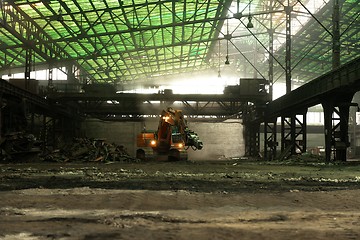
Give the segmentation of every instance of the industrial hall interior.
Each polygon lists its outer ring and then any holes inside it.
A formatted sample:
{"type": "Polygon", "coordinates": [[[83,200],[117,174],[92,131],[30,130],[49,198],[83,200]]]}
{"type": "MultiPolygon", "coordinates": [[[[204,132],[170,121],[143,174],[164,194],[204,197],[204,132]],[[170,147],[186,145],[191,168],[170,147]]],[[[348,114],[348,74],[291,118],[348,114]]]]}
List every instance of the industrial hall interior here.
{"type": "Polygon", "coordinates": [[[328,215],[326,210],[309,215],[313,208],[284,213],[284,208],[268,210],[269,206],[279,206],[279,196],[272,196],[267,205],[251,194],[285,193],[289,201],[283,207],[292,208],[303,199],[303,206],[316,208],[321,206],[320,199],[328,200],[327,210],[335,208],[336,196],[346,202],[359,191],[356,185],[360,180],[360,62],[360,0],[73,0],[0,0],[0,191],[5,193],[0,199],[0,238],[9,239],[186,239],[197,235],[201,239],[237,239],[240,233],[246,239],[288,239],[290,232],[295,239],[360,239],[360,224],[346,222],[360,217],[360,211],[352,201],[353,215],[348,215],[340,208],[328,215]],[[339,191],[344,189],[354,191],[345,195],[305,195],[316,191],[339,191]],[[339,226],[324,220],[315,223],[315,219],[331,216],[340,220],[339,226]],[[112,201],[103,203],[104,195],[123,200],[121,206],[112,201]],[[251,202],[260,209],[255,211],[252,206],[231,205],[235,202],[251,202]],[[69,200],[65,196],[78,197],[90,204],[85,207],[75,199],[69,200]],[[242,207],[248,210],[242,218],[235,214],[242,207]],[[203,199],[207,213],[197,210],[203,199]],[[214,193],[208,202],[204,193],[214,193]],[[165,205],[156,204],[167,197],[165,205]],[[314,229],[312,225],[321,225],[323,229],[314,229]],[[275,235],[267,234],[259,229],[265,229],[275,235]],[[352,231],[347,235],[344,224],[352,231]],[[225,201],[224,194],[233,194],[225,201]],[[292,231],[297,226],[304,230],[292,231]]]}

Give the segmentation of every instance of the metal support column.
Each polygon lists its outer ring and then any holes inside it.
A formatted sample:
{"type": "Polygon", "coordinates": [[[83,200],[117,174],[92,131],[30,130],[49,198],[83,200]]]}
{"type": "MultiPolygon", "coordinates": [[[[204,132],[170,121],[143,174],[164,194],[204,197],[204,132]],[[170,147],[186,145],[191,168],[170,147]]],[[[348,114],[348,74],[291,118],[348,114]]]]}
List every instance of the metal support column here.
{"type": "MultiPolygon", "coordinates": [[[[33,51],[31,45],[32,47],[32,38],[31,31],[29,30],[26,33],[26,42],[25,46],[26,50],[25,57],[25,79],[24,77],[25,83],[25,89],[28,90],[30,89],[30,77],[32,65],[32,59],[33,51]]],[[[28,29],[31,29],[30,28],[30,22],[28,22],[27,25],[28,29]]]]}
{"type": "Polygon", "coordinates": [[[324,115],[324,124],[325,144],[325,161],[329,163],[332,158],[331,153],[332,153],[333,143],[332,127],[332,123],[333,119],[332,120],[333,112],[333,105],[328,102],[323,102],[325,103],[322,103],[324,115]]]}
{"type": "Polygon", "coordinates": [[[333,13],[332,18],[333,30],[332,39],[333,43],[332,48],[332,68],[334,69],[340,66],[340,19],[340,11],[339,0],[332,0],[334,1],[333,6],[333,13]]]}
{"type": "MultiPolygon", "coordinates": [[[[274,160],[276,157],[277,138],[276,140],[277,117],[273,121],[269,121],[265,120],[264,125],[264,159],[269,160],[274,160]]],[[[270,100],[274,99],[273,98],[273,66],[274,62],[273,51],[274,31],[272,21],[272,16],[271,12],[273,11],[273,0],[270,0],[268,8],[269,8],[270,25],[268,30],[269,38],[269,54],[270,52],[269,61],[269,70],[268,74],[270,86],[269,85],[269,90],[270,100]]]]}
{"type": "Polygon", "coordinates": [[[280,159],[284,159],[290,157],[288,156],[306,152],[306,111],[305,111],[298,114],[294,113],[287,116],[282,116],[281,121],[281,154],[280,159]]]}
{"type": "Polygon", "coordinates": [[[71,84],[75,83],[75,80],[74,65],[71,63],[67,65],[66,68],[67,78],[67,82],[71,84]]]}
{"type": "Polygon", "coordinates": [[[30,86],[30,82],[31,66],[32,50],[29,48],[26,49],[25,60],[25,79],[24,77],[25,83],[25,89],[28,90],[29,90],[30,86]]]}
{"type": "Polygon", "coordinates": [[[276,154],[277,140],[276,136],[277,130],[276,132],[277,124],[277,120],[276,117],[273,121],[269,122],[270,121],[265,121],[264,124],[264,159],[269,160],[273,160],[276,158],[276,154]]]}
{"type": "Polygon", "coordinates": [[[257,120],[252,122],[246,122],[245,125],[245,135],[245,155],[248,156],[257,157],[259,156],[260,148],[260,124],[257,120]]]}
{"type": "Polygon", "coordinates": [[[294,140],[295,140],[294,144],[295,144],[294,154],[299,153],[305,153],[307,149],[307,143],[306,145],[307,139],[307,133],[306,129],[307,129],[306,115],[307,111],[304,111],[303,113],[295,115],[295,135],[294,140]]]}
{"type": "Polygon", "coordinates": [[[345,95],[337,96],[333,99],[341,99],[341,102],[332,101],[324,100],[322,104],[324,113],[325,148],[325,154],[326,162],[330,162],[331,160],[340,161],[346,161],[347,157],[347,149],[349,146],[349,142],[348,131],[349,127],[348,123],[349,119],[350,106],[357,106],[357,104],[352,104],[351,101],[354,94],[350,93],[345,95]]]}
{"type": "Polygon", "coordinates": [[[338,106],[338,112],[335,113],[339,116],[340,121],[339,124],[339,131],[337,131],[333,134],[337,137],[335,140],[335,159],[339,161],[346,161],[347,157],[347,148],[350,146],[349,139],[348,135],[349,121],[350,104],[346,103],[344,104],[340,104],[340,106],[338,106]]]}
{"type": "Polygon", "coordinates": [[[43,132],[41,136],[43,138],[41,138],[43,142],[43,151],[50,147],[54,147],[55,139],[55,126],[56,118],[51,117],[43,115],[43,124],[42,129],[43,132]]]}
{"type": "MultiPolygon", "coordinates": [[[[287,6],[285,7],[286,17],[286,46],[285,67],[286,87],[286,93],[290,93],[291,91],[291,84],[292,86],[291,77],[291,18],[292,6],[287,6]]],[[[288,3],[289,5],[289,0],[288,3]]]]}
{"type": "Polygon", "coordinates": [[[245,154],[246,156],[259,157],[260,153],[260,127],[261,123],[260,122],[258,118],[257,120],[258,110],[252,105],[247,105],[246,109],[243,113],[244,132],[245,140],[245,154]]]}
{"type": "Polygon", "coordinates": [[[47,89],[48,92],[52,92],[54,90],[53,79],[53,68],[52,64],[49,64],[48,80],[48,84],[47,89]]]}
{"type": "Polygon", "coordinates": [[[274,32],[275,30],[273,28],[272,16],[271,12],[273,11],[273,0],[270,0],[269,6],[270,18],[270,25],[268,30],[269,38],[269,50],[270,54],[269,59],[269,71],[268,75],[269,79],[268,79],[270,84],[269,89],[270,100],[274,99],[273,98],[273,80],[274,56],[273,58],[274,50],[274,32]]]}
{"type": "Polygon", "coordinates": [[[281,153],[280,158],[283,159],[288,158],[291,154],[292,147],[291,140],[291,134],[292,130],[291,125],[291,118],[283,116],[281,118],[281,153]]]}
{"type": "MultiPolygon", "coordinates": [[[[286,158],[290,156],[295,150],[294,138],[295,136],[295,130],[294,128],[295,122],[293,117],[288,117],[282,116],[281,119],[281,158],[286,158]]],[[[288,6],[285,6],[286,28],[286,49],[285,64],[286,92],[287,94],[291,92],[291,84],[292,86],[291,77],[291,14],[292,8],[288,0],[288,6]]]]}

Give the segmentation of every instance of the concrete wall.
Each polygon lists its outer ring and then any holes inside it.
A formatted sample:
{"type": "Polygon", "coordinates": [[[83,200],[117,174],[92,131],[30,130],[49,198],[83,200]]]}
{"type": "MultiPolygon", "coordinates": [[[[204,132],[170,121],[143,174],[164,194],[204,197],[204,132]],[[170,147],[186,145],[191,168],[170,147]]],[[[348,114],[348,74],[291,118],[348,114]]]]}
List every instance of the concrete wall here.
{"type": "Polygon", "coordinates": [[[91,138],[97,138],[106,139],[106,141],[110,143],[114,143],[118,145],[123,145],[132,156],[135,156],[136,137],[136,133],[141,132],[141,124],[138,122],[123,122],[103,121],[96,119],[88,119],[81,124],[81,130],[84,136],[91,138]]]}
{"type": "MultiPolygon", "coordinates": [[[[195,131],[203,142],[204,146],[202,150],[193,151],[190,147],[188,150],[189,160],[209,160],[226,159],[243,156],[245,152],[243,134],[243,125],[237,120],[219,123],[191,122],[189,119],[188,124],[190,129],[195,131]]],[[[120,122],[102,121],[95,119],[89,119],[82,123],[82,131],[84,136],[91,138],[105,138],[109,142],[113,142],[119,145],[123,145],[132,156],[135,156],[136,146],[136,137],[138,133],[140,133],[145,125],[147,130],[157,130],[158,120],[155,120],[143,122],[120,122]]]]}
{"type": "Polygon", "coordinates": [[[219,123],[188,122],[189,128],[195,131],[199,136],[202,141],[204,146],[202,150],[198,150],[194,151],[190,149],[188,151],[189,159],[194,160],[206,160],[229,159],[243,156],[245,153],[245,144],[243,134],[243,125],[237,120],[219,123]]]}

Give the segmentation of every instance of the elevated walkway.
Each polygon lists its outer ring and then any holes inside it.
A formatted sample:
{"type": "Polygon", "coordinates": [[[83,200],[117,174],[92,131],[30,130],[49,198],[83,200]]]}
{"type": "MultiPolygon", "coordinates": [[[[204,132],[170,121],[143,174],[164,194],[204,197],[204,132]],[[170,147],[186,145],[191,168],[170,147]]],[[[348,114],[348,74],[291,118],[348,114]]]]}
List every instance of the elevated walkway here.
{"type": "Polygon", "coordinates": [[[346,159],[346,150],[349,145],[348,134],[349,107],[357,105],[351,102],[355,93],[360,90],[360,57],[359,57],[317,78],[268,104],[262,120],[265,124],[265,156],[270,150],[270,155],[274,155],[276,151],[275,147],[276,137],[276,118],[282,117],[281,136],[282,134],[281,147],[284,151],[289,144],[292,146],[291,150],[292,154],[306,151],[306,112],[309,107],[319,104],[323,105],[325,124],[324,123],[325,145],[325,152],[327,162],[331,159],[345,161],[346,159]],[[298,119],[300,115],[303,119],[298,119]]]}
{"type": "MultiPolygon", "coordinates": [[[[270,118],[280,116],[289,112],[300,109],[305,109],[318,104],[321,104],[326,101],[342,95],[352,95],[360,90],[360,57],[359,57],[338,68],[327,73],[307,83],[285,95],[269,103],[265,113],[265,118],[270,118]]],[[[341,101],[341,99],[337,99],[336,101],[341,101]]]]}
{"type": "Polygon", "coordinates": [[[0,101],[3,102],[5,101],[24,102],[29,106],[31,106],[33,112],[50,115],[60,115],[69,116],[69,117],[73,116],[72,109],[65,109],[64,106],[56,105],[56,103],[51,101],[31,92],[13,85],[5,80],[0,79],[0,91],[1,97],[0,101]]]}

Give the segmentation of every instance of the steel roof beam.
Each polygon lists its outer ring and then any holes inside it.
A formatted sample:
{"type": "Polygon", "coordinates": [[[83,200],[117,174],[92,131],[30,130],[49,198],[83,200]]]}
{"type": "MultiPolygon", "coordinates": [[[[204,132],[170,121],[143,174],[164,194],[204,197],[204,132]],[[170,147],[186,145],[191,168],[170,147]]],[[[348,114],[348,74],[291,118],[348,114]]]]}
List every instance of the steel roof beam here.
{"type": "Polygon", "coordinates": [[[46,60],[50,61],[54,58],[63,59],[70,56],[58,45],[52,41],[51,37],[46,34],[41,27],[34,22],[13,2],[9,2],[12,7],[7,9],[3,3],[2,7],[1,12],[2,19],[0,19],[0,26],[4,27],[9,32],[23,43],[25,47],[29,47],[46,60]],[[27,35],[31,36],[30,37],[30,41],[27,40],[27,35]]]}
{"type": "MultiPolygon", "coordinates": [[[[199,20],[185,21],[187,22],[172,23],[155,26],[140,27],[136,28],[131,28],[131,27],[125,30],[115,31],[111,32],[107,32],[89,35],[88,36],[87,34],[88,38],[94,37],[98,37],[111,35],[128,34],[128,33],[132,34],[136,32],[142,32],[154,30],[170,28],[175,27],[181,27],[189,25],[190,26],[197,24],[211,23],[219,21],[223,21],[227,19],[231,19],[232,17],[226,18],[228,17],[218,17],[214,18],[211,18],[199,20]]],[[[61,38],[54,41],[70,41],[79,40],[75,37],[71,38],[61,38]]]]}
{"type": "MultiPolygon", "coordinates": [[[[32,49],[33,51],[47,61],[51,65],[57,61],[62,61],[65,59],[69,59],[70,55],[59,45],[55,42],[52,39],[43,29],[28,16],[13,2],[9,2],[10,5],[1,4],[1,14],[0,25],[18,39],[23,45],[23,47],[32,49]],[[4,6],[12,6],[8,8],[4,6]]],[[[82,69],[80,65],[78,67],[82,69]]]]}

